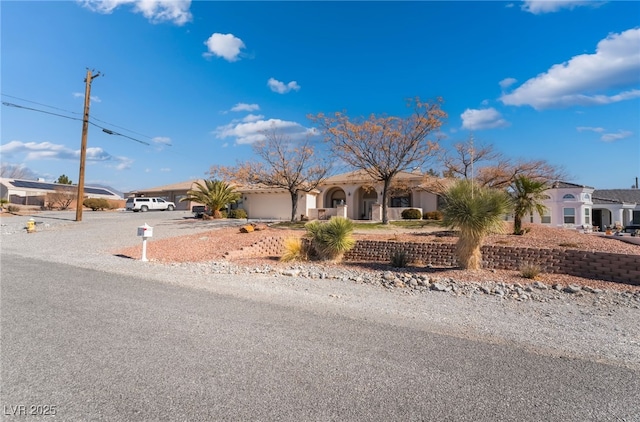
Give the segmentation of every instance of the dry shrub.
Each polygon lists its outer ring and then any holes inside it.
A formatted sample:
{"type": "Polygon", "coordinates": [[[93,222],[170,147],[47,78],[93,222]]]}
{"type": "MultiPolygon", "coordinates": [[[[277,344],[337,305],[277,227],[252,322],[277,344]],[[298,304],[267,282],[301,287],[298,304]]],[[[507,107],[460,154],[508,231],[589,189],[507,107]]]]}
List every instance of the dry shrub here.
{"type": "Polygon", "coordinates": [[[294,237],[284,238],[284,246],[285,250],[283,254],[280,258],[280,261],[284,262],[301,261],[307,261],[309,258],[309,246],[307,241],[306,243],[303,239],[294,237]]]}
{"type": "Polygon", "coordinates": [[[529,279],[535,279],[539,276],[542,271],[542,270],[539,265],[531,264],[523,264],[520,268],[520,272],[522,277],[529,279]]]}

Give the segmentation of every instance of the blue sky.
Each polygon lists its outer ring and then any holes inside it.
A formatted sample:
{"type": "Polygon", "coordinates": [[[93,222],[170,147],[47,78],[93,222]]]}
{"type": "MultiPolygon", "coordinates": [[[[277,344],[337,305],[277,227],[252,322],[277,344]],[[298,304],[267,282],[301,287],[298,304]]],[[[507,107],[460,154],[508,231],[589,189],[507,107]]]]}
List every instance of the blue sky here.
{"type": "Polygon", "coordinates": [[[515,159],[543,159],[564,169],[570,182],[601,188],[629,188],[640,174],[640,2],[621,1],[325,2],[222,2],[175,0],[78,1],[1,1],[1,101],[71,118],[5,105],[1,106],[1,162],[25,166],[47,181],[65,174],[77,183],[86,69],[102,73],[92,82],[91,103],[85,183],[109,185],[124,192],[204,177],[212,164],[230,165],[252,158],[251,145],[268,127],[280,127],[296,139],[314,131],[306,115],[342,111],[354,117],[382,113],[406,117],[405,98],[418,96],[424,100],[442,97],[448,117],[441,131],[443,149],[472,137],[515,159]],[[126,136],[108,135],[102,127],[126,136]]]}

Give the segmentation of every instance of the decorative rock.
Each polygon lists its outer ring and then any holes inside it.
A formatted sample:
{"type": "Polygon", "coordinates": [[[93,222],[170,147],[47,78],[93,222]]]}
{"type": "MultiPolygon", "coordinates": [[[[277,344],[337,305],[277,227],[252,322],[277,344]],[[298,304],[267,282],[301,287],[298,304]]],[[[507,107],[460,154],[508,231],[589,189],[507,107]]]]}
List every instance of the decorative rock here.
{"type": "Polygon", "coordinates": [[[300,270],[296,269],[287,269],[289,270],[284,270],[282,271],[282,275],[295,277],[299,275],[300,274],[300,270]]]}
{"type": "Polygon", "coordinates": [[[580,292],[582,289],[580,286],[570,285],[566,287],[562,290],[565,292],[573,294],[580,292]]]}
{"type": "Polygon", "coordinates": [[[547,290],[548,288],[549,287],[545,284],[539,281],[535,281],[533,284],[533,287],[542,290],[547,290]]]}
{"type": "Polygon", "coordinates": [[[396,276],[393,272],[389,271],[385,271],[382,275],[382,278],[385,280],[395,280],[396,276]]]}
{"type": "Polygon", "coordinates": [[[439,291],[441,292],[446,290],[446,286],[440,283],[436,282],[431,284],[430,287],[432,290],[439,291]]]}

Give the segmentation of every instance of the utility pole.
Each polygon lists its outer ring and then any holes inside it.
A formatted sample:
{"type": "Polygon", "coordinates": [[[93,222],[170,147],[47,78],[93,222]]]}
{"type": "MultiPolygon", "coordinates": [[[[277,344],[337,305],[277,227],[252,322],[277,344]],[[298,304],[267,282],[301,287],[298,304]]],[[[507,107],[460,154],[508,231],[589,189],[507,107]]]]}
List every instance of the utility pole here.
{"type": "Polygon", "coordinates": [[[90,94],[92,80],[100,75],[100,71],[93,75],[91,70],[87,68],[87,73],[85,81],[86,85],[85,91],[83,123],[80,156],[80,164],[78,184],[77,194],[76,217],[76,221],[82,221],[83,202],[84,190],[84,181],[85,167],[87,143],[87,138],[89,118],[90,94]]]}

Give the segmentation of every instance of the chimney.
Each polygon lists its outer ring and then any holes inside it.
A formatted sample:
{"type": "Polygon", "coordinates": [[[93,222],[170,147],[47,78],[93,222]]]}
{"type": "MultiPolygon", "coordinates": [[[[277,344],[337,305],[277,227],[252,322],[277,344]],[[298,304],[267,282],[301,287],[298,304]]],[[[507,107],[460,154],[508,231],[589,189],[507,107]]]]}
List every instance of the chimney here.
{"type": "Polygon", "coordinates": [[[638,177],[636,177],[635,180],[635,189],[638,189],[639,188],[638,177]]]}

